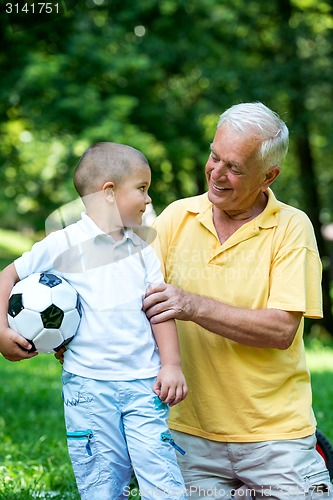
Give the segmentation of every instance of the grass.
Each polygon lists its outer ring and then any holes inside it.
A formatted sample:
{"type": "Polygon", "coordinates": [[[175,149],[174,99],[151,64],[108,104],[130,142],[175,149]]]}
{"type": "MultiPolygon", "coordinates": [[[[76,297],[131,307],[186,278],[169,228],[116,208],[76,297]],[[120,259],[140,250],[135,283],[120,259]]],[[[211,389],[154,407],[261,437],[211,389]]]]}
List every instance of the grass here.
{"type": "MultiPolygon", "coordinates": [[[[34,498],[49,498],[79,500],[77,489],[67,449],[61,392],[61,364],[51,355],[40,355],[34,358],[17,363],[11,363],[0,357],[0,375],[1,379],[0,390],[1,411],[0,422],[0,499],[26,500],[34,498]]],[[[133,482],[133,492],[136,487],[133,482]]],[[[128,496],[133,500],[135,496],[128,496]]]]}
{"type": "MultiPolygon", "coordinates": [[[[2,358],[0,362],[1,383],[0,388],[0,398],[2,409],[0,420],[0,439],[2,444],[0,448],[0,498],[23,500],[30,498],[39,497],[49,492],[57,492],[56,498],[62,498],[79,499],[68,455],[62,406],[60,376],[61,366],[52,355],[41,355],[35,358],[17,363],[11,363],[2,358]]],[[[50,497],[50,493],[46,497],[50,497]]]]}
{"type": "Polygon", "coordinates": [[[311,342],[307,344],[307,360],[311,375],[311,379],[313,394],[313,406],[317,420],[318,427],[330,440],[333,444],[333,364],[333,343],[324,344],[315,339],[311,342]]]}

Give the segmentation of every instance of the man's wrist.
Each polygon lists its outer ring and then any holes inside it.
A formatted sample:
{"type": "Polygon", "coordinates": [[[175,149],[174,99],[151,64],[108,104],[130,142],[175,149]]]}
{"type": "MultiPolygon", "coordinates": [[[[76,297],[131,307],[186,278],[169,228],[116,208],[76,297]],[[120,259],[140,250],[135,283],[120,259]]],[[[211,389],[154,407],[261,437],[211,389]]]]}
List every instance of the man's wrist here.
{"type": "Polygon", "coordinates": [[[185,297],[185,306],[184,310],[186,318],[185,316],[184,320],[191,321],[195,322],[196,314],[197,314],[200,303],[200,296],[193,294],[189,292],[183,292],[186,294],[185,297]]]}

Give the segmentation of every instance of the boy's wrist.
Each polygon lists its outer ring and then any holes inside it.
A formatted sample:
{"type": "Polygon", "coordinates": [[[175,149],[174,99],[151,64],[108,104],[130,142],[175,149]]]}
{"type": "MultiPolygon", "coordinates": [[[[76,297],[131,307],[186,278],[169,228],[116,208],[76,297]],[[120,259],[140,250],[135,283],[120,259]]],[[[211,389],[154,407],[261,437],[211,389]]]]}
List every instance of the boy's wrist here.
{"type": "Polygon", "coordinates": [[[161,362],[161,368],[166,368],[168,367],[173,368],[177,368],[182,369],[182,366],[180,361],[178,362],[161,362]]]}

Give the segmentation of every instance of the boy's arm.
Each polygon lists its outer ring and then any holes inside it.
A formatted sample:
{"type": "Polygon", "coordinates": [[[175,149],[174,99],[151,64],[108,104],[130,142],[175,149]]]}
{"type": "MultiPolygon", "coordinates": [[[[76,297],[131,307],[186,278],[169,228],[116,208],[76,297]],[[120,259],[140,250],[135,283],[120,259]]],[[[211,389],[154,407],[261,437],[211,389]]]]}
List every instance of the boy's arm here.
{"type": "Polygon", "coordinates": [[[32,347],[30,343],[23,337],[11,329],[9,327],[7,318],[8,302],[11,291],[16,282],[20,280],[17,274],[14,264],[12,263],[3,270],[0,274],[0,353],[7,359],[11,361],[18,361],[36,356],[38,353],[27,353],[26,351],[32,347]]]}
{"type": "Polygon", "coordinates": [[[153,390],[163,402],[172,406],[182,401],[186,396],[188,391],[186,381],[182,371],[176,324],[174,320],[169,320],[162,323],[151,325],[156,342],[159,350],[161,361],[161,369],[157,376],[156,380],[153,386],[153,390]]]}

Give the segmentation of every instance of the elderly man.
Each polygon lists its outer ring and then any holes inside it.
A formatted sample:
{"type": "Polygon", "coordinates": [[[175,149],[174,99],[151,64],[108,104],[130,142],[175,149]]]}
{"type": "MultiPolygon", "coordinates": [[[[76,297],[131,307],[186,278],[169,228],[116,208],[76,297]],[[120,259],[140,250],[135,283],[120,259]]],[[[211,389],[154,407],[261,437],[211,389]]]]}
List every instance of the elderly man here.
{"type": "Polygon", "coordinates": [[[153,324],[171,318],[177,318],[184,372],[189,386],[189,398],[172,410],[169,423],[176,440],[188,453],[179,460],[188,491],[192,498],[210,497],[215,498],[271,498],[281,500],[292,498],[332,498],[329,476],[324,463],[315,448],[315,420],[311,406],[311,389],[303,343],[303,317],[318,318],[322,316],[321,291],[321,264],[311,223],[303,212],[277,200],[270,187],[279,174],[288,146],[288,129],[278,115],[260,103],[246,103],[233,106],[221,115],[206,166],[208,193],[174,202],[158,217],[155,225],[159,236],[156,246],[162,263],[167,284],[151,287],[144,301],[144,309],[153,324]]]}

